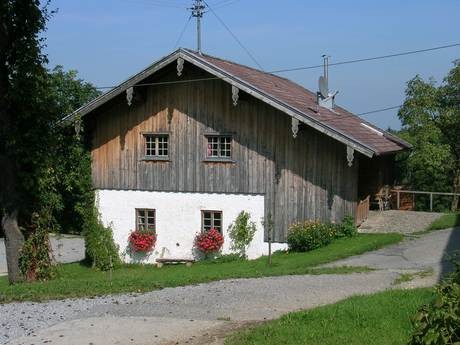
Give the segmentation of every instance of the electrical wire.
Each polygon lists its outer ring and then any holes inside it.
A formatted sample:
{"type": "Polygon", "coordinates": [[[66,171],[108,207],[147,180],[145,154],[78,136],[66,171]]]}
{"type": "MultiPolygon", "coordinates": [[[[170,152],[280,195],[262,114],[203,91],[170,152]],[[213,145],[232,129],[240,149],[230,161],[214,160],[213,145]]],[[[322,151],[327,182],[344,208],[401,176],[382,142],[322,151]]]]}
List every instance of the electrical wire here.
{"type": "MultiPolygon", "coordinates": [[[[447,45],[424,49],[416,50],[408,52],[399,53],[367,58],[362,59],[348,60],[344,61],[335,63],[330,63],[329,66],[334,65],[339,65],[355,63],[374,60],[381,59],[388,57],[393,57],[406,55],[442,49],[445,49],[457,46],[460,46],[460,42],[455,44],[447,45]]],[[[323,65],[314,65],[312,66],[300,67],[268,71],[264,73],[272,74],[280,73],[305,69],[323,68],[323,65]]],[[[184,83],[197,81],[221,79],[217,77],[212,77],[208,78],[193,80],[194,79],[179,81],[176,82],[184,83]]],[[[144,85],[144,86],[168,84],[171,82],[159,82],[157,83],[136,84],[136,86],[144,85]]],[[[118,86],[101,86],[99,87],[94,87],[97,89],[110,89],[118,86]]],[[[256,74],[261,72],[253,72],[256,74]]],[[[246,73],[249,75],[252,73],[246,73]]]]}
{"type": "Polygon", "coordinates": [[[192,16],[193,15],[190,15],[183,28],[174,46],[173,50],[175,50],[178,46],[179,45],[186,30],[191,20],[192,16]]]}
{"type": "Polygon", "coordinates": [[[225,23],[209,5],[205,0],[203,0],[204,4],[206,5],[216,18],[230,34],[240,46],[247,54],[258,67],[263,71],[264,69],[250,52],[242,43],[238,38],[230,29],[225,23]]]}
{"type": "Polygon", "coordinates": [[[182,3],[166,1],[157,0],[153,0],[147,1],[149,0],[124,0],[129,3],[141,5],[142,5],[171,8],[184,8],[186,5],[186,3],[182,3]]]}
{"type": "MultiPolygon", "coordinates": [[[[330,65],[339,65],[369,61],[393,57],[408,55],[419,53],[460,46],[460,44],[453,44],[449,45],[441,46],[436,47],[405,52],[374,57],[368,58],[349,60],[335,63],[330,65]]],[[[166,85],[196,82],[206,81],[222,79],[218,77],[210,77],[208,78],[204,78],[184,80],[170,81],[165,82],[143,83],[135,85],[136,87],[166,85]]],[[[356,113],[355,115],[361,117],[363,116],[401,108],[403,105],[398,105],[396,106],[386,107],[360,113],[356,113]]],[[[276,70],[265,73],[279,73],[296,70],[305,69],[322,68],[324,65],[315,65],[313,66],[301,67],[290,69],[276,70]]],[[[97,89],[112,89],[117,86],[103,86],[101,87],[94,87],[97,89]]],[[[190,20],[190,17],[187,24],[190,20]]]]}
{"type": "MultiPolygon", "coordinates": [[[[453,44],[435,47],[417,50],[403,52],[385,55],[358,59],[342,61],[334,63],[329,63],[329,66],[333,66],[349,64],[370,61],[376,60],[396,57],[432,51],[460,46],[460,43],[453,44]]],[[[269,73],[280,73],[296,71],[303,70],[318,68],[322,68],[324,66],[322,65],[305,66],[285,69],[275,70],[269,73]]]]}
{"type": "Polygon", "coordinates": [[[241,0],[225,0],[223,1],[222,1],[213,5],[214,7],[214,9],[219,9],[226,6],[231,5],[241,0]]]}
{"type": "Polygon", "coordinates": [[[397,105],[399,106],[395,106],[378,109],[361,113],[354,114],[357,116],[361,116],[359,117],[366,115],[377,113],[389,110],[398,109],[402,107],[402,105],[397,105]]]}

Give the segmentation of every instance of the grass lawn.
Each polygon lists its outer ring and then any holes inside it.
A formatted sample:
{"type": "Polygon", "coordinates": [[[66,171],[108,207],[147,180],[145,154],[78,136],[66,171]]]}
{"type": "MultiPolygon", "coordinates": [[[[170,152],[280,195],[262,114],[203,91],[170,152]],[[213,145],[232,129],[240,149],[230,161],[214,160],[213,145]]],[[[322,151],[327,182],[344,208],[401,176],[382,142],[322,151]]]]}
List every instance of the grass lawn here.
{"type": "Polygon", "coordinates": [[[421,305],[428,303],[433,297],[432,289],[418,289],[414,290],[398,290],[388,291],[367,296],[356,296],[334,304],[306,311],[287,314],[278,320],[270,321],[253,329],[238,332],[226,339],[225,345],[281,345],[307,344],[336,345],[351,344],[356,345],[407,344],[412,330],[410,319],[421,305]]]}
{"type": "Polygon", "coordinates": [[[356,237],[336,240],[329,246],[305,253],[274,253],[273,262],[269,267],[266,257],[250,261],[239,261],[215,263],[211,262],[200,262],[195,264],[190,268],[183,265],[175,266],[166,266],[160,269],[150,265],[125,265],[113,272],[111,284],[109,273],[91,269],[81,264],[71,264],[58,266],[58,278],[48,282],[27,283],[10,286],[7,281],[7,277],[0,277],[0,302],[28,300],[42,300],[101,295],[124,292],[143,292],[168,287],[180,286],[231,278],[242,278],[287,275],[297,274],[344,273],[367,270],[364,268],[350,268],[314,269],[315,266],[372,250],[391,244],[399,242],[403,237],[398,234],[360,234],[356,237]]]}
{"type": "Polygon", "coordinates": [[[450,214],[445,214],[443,215],[432,223],[430,225],[427,229],[427,231],[443,229],[455,227],[460,227],[460,213],[448,213],[450,214]]]}

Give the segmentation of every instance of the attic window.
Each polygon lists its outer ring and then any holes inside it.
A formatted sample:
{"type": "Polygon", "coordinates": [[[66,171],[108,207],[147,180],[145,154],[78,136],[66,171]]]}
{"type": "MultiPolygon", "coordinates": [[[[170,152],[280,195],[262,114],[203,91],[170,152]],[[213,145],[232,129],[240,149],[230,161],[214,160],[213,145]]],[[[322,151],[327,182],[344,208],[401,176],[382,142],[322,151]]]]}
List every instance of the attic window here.
{"type": "Polygon", "coordinates": [[[144,135],[144,155],[146,159],[151,159],[156,160],[154,159],[163,160],[168,159],[169,155],[169,135],[164,133],[149,133],[144,135]]]}
{"type": "Polygon", "coordinates": [[[228,160],[231,159],[232,153],[232,137],[229,135],[206,135],[207,140],[206,157],[208,159],[228,160]]]}

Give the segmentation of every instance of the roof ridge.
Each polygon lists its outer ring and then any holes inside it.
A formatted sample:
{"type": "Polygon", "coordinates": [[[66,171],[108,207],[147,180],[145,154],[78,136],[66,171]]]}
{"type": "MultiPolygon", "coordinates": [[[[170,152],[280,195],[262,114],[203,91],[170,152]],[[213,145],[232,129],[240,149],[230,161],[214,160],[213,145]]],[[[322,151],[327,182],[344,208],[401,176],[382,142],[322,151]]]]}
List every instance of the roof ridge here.
{"type": "Polygon", "coordinates": [[[229,63],[243,67],[254,71],[258,73],[262,73],[266,75],[278,78],[287,81],[296,85],[308,91],[314,93],[301,85],[285,77],[269,72],[264,71],[241,63],[226,59],[212,55],[204,53],[201,53],[201,54],[194,50],[187,48],[180,48],[182,49],[192,53],[196,55],[200,55],[206,57],[207,57],[224,62],[229,63]]]}

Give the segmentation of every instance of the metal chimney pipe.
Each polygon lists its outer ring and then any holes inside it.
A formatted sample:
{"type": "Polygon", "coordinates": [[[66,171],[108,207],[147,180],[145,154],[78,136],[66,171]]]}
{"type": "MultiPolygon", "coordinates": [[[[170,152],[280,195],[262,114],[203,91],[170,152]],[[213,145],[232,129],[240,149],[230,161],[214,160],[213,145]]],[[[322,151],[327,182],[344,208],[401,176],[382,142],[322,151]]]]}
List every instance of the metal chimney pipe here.
{"type": "Polygon", "coordinates": [[[323,66],[324,72],[323,70],[323,75],[326,81],[328,81],[328,59],[329,57],[325,54],[322,55],[323,59],[323,66]]]}

